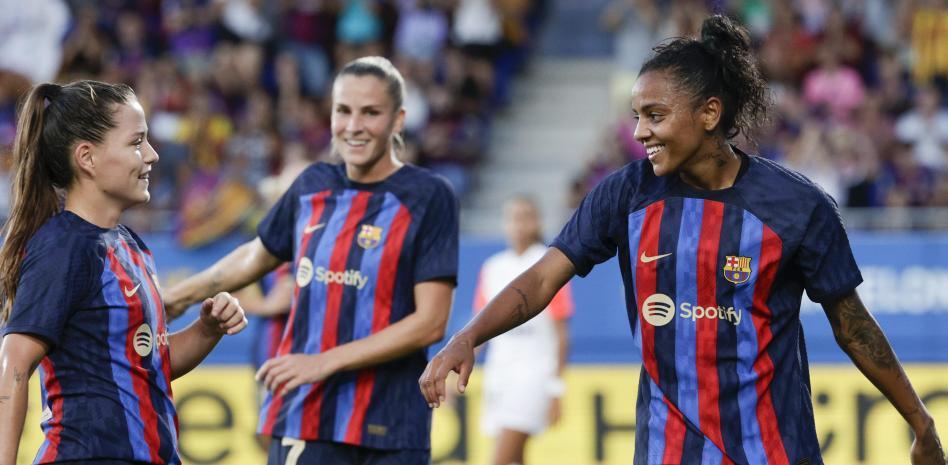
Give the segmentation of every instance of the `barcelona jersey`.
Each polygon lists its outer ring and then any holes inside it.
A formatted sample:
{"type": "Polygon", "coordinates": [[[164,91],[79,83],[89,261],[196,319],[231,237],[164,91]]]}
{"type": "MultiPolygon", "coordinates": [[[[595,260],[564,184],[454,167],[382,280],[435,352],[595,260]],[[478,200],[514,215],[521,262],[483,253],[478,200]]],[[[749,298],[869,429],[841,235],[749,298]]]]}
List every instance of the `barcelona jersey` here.
{"type": "MultiPolygon", "coordinates": [[[[458,203],[447,181],[421,168],[405,165],[383,181],[367,184],[348,180],[344,166],[318,163],[305,170],[263,220],[258,231],[262,243],[275,256],[291,263],[291,273],[297,282],[290,314],[276,356],[294,353],[316,354],[378,332],[415,311],[414,285],[428,280],[456,281],[458,261],[458,203]]],[[[307,440],[323,440],[382,449],[429,449],[431,413],[416,383],[427,363],[426,350],[418,350],[403,357],[360,370],[340,372],[320,382],[299,387],[278,398],[268,394],[261,409],[259,431],[263,434],[307,440]]]]}
{"type": "Polygon", "coordinates": [[[553,244],[571,260],[580,276],[586,275],[592,266],[618,254],[630,324],[643,361],[637,401],[635,464],[697,464],[786,465],[823,463],[814,427],[806,353],[799,313],[803,291],[816,302],[829,302],[853,291],[862,280],[834,201],[807,179],[768,160],[740,153],[743,164],[733,187],[715,191],[695,189],[674,176],[656,177],[647,161],[634,162],[605,179],[586,198],[553,244]]]}
{"type": "Polygon", "coordinates": [[[156,464],[180,464],[177,449],[177,420],[172,398],[168,336],[162,303],[160,299],[153,257],[142,241],[130,230],[121,225],[113,229],[99,228],[69,211],[64,211],[49,219],[31,238],[26,249],[12,312],[2,334],[23,333],[43,338],[51,347],[39,366],[44,410],[42,424],[45,438],[34,463],[42,464],[66,461],[103,460],[131,461],[156,464]]]}

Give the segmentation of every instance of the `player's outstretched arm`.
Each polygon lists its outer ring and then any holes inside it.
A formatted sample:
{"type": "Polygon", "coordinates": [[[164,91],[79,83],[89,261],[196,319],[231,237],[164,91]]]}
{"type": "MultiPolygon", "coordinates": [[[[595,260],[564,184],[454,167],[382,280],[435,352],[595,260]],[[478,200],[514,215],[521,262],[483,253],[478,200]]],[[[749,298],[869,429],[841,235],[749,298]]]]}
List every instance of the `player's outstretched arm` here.
{"type": "Polygon", "coordinates": [[[415,311],[391,325],[367,337],[354,340],[318,354],[291,354],[269,360],[258,370],[257,378],[268,389],[282,394],[303,384],[318,382],[337,372],[352,370],[379,364],[427,347],[443,338],[449,316],[454,290],[453,283],[435,280],[418,283],[414,287],[415,311]]]}
{"type": "Polygon", "coordinates": [[[163,293],[162,298],[169,320],[176,318],[191,305],[222,292],[236,291],[259,279],[268,272],[280,265],[281,261],[267,250],[259,238],[255,238],[239,247],[211,266],[197,274],[178,283],[163,293]]]}
{"type": "Polygon", "coordinates": [[[29,377],[48,350],[47,344],[40,339],[30,335],[13,333],[4,336],[0,345],[0,465],[15,465],[20,440],[27,410],[29,377]]]}
{"type": "Polygon", "coordinates": [[[889,400],[910,425],[914,432],[915,436],[911,452],[912,465],[943,465],[947,462],[932,418],[911,384],[887,339],[876,321],[862,303],[856,291],[832,303],[827,303],[823,306],[832,326],[837,343],[849,356],[858,368],[889,400]]]}
{"type": "Polygon", "coordinates": [[[536,315],[546,307],[558,291],[576,273],[573,264],[562,252],[555,248],[550,248],[540,260],[510,283],[480,312],[460,331],[452,337],[446,346],[433,357],[419,380],[420,388],[430,406],[438,407],[445,397],[445,379],[450,371],[458,372],[458,391],[464,391],[474,364],[474,348],[490,339],[523,323],[536,315]]]}
{"type": "Polygon", "coordinates": [[[206,357],[223,336],[235,334],[243,330],[247,324],[247,319],[237,299],[225,292],[221,292],[214,297],[206,299],[202,304],[200,317],[186,328],[169,336],[169,342],[171,373],[171,378],[176,379],[192,370],[206,357]]]}

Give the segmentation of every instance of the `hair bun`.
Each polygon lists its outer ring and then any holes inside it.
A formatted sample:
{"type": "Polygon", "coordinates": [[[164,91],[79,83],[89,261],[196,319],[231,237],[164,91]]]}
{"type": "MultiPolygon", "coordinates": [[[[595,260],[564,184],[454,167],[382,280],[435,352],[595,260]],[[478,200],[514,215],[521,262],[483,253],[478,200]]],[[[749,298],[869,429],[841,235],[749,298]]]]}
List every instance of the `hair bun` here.
{"type": "Polygon", "coordinates": [[[727,55],[736,51],[743,53],[750,51],[750,39],[745,29],[727,17],[722,15],[714,15],[705,19],[702,24],[701,33],[701,43],[716,55],[727,55]]]}

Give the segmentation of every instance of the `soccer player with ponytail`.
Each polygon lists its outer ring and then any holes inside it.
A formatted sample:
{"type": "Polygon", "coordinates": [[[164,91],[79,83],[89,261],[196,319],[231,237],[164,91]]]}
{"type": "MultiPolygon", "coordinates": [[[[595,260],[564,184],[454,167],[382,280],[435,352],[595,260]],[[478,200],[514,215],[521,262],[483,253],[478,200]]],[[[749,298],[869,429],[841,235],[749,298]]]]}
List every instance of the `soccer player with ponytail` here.
{"type": "Polygon", "coordinates": [[[45,439],[33,463],[79,462],[93,464],[181,464],[177,449],[177,422],[170,382],[194,368],[225,334],[240,332],[247,322],[236,300],[224,292],[204,301],[200,317],[186,329],[168,335],[153,257],[141,239],[118,221],[123,210],[148,201],[149,173],[159,158],[147,139],[147,126],[143,109],[129,86],[80,80],[64,86],[46,83],[32,87],[21,107],[13,152],[14,162],[12,206],[0,255],[0,326],[3,336],[0,346],[0,465],[15,464],[27,406],[29,377],[39,365],[44,404],[43,425],[45,439]]]}

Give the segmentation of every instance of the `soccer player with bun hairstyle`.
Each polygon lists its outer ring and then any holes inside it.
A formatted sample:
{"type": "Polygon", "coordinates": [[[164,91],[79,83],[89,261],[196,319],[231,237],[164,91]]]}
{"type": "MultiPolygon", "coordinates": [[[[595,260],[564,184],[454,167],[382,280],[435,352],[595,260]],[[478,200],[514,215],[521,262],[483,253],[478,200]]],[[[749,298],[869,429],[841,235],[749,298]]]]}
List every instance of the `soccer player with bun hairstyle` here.
{"type": "Polygon", "coordinates": [[[802,292],[823,305],[839,345],[870,381],[890,400],[916,434],[910,453],[913,465],[946,463],[932,417],[918,397],[878,325],[855,292],[862,280],[834,201],[810,180],[769,160],[744,153],[727,141],[761,121],[769,104],[767,91],[750,50],[747,31],[724,16],[712,16],[703,21],[700,39],[680,38],[658,46],[642,68],[633,89],[632,106],[638,120],[635,136],[647,149],[648,159],[631,163],[605,179],[589,193],[542,259],[511,283],[433,358],[419,382],[426,399],[436,407],[443,399],[447,372],[459,372],[458,389],[464,388],[473,367],[473,348],[533,317],[575,273],[585,277],[592,267],[618,254],[631,328],[643,361],[638,391],[635,464],[822,464],[811,404],[807,359],[799,315],[802,292]]]}
{"type": "Polygon", "coordinates": [[[159,158],[147,139],[147,126],[143,109],[129,86],[80,80],[65,86],[46,83],[31,88],[21,109],[13,152],[14,166],[12,206],[0,255],[0,289],[3,299],[0,321],[3,337],[0,347],[0,464],[15,464],[26,412],[29,378],[40,365],[44,404],[43,429],[46,437],[33,463],[149,464],[178,464],[177,421],[170,382],[191,370],[210,352],[224,334],[235,334],[247,326],[243,311],[232,296],[223,292],[203,302],[199,318],[184,330],[168,335],[152,254],[135,232],[117,222],[124,209],[149,201],[149,173],[159,158]]]}
{"type": "Polygon", "coordinates": [[[397,153],[405,116],[403,79],[390,62],[383,57],[364,57],[343,66],[333,83],[331,124],[334,148],[344,164],[316,163],[305,169],[261,222],[257,236],[213,265],[169,290],[167,300],[175,313],[215,291],[239,289],[287,261],[296,285],[293,302],[277,355],[258,370],[257,378],[270,391],[261,408],[258,432],[272,438],[268,464],[430,464],[431,411],[415,384],[427,362],[426,348],[443,337],[456,281],[458,253],[458,202],[447,181],[424,169],[400,162],[397,153]]]}

